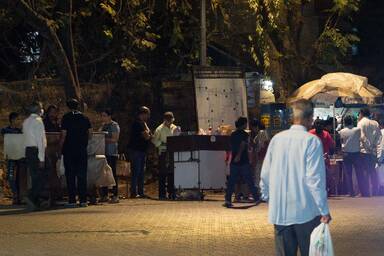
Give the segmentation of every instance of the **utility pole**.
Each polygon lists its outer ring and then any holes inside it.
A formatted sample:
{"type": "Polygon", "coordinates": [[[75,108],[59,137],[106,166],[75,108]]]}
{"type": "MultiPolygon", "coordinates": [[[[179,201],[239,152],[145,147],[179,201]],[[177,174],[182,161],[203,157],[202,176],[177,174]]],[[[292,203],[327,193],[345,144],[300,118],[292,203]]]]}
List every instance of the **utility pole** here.
{"type": "Polygon", "coordinates": [[[207,48],[206,29],[207,31],[206,24],[206,0],[201,0],[201,40],[200,59],[200,65],[202,66],[206,66],[207,64],[207,48]]]}

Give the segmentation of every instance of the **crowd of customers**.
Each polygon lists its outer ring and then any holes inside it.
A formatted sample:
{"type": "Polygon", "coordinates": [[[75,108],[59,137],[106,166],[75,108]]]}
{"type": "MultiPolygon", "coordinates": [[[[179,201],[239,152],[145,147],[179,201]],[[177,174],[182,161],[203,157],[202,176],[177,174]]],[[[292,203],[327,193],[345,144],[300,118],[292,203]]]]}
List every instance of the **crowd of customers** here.
{"type": "MultiPolygon", "coordinates": [[[[9,118],[9,125],[1,130],[2,135],[18,133],[23,133],[25,142],[25,161],[30,177],[31,185],[28,195],[24,199],[30,209],[34,210],[44,207],[43,189],[46,189],[48,172],[57,173],[51,170],[57,168],[56,162],[62,157],[64,167],[68,200],[66,207],[71,208],[79,206],[86,207],[89,203],[94,204],[100,202],[119,203],[117,164],[119,153],[118,144],[120,133],[120,125],[112,119],[112,112],[108,109],[103,110],[100,114],[102,125],[98,131],[105,133],[105,155],[107,163],[111,168],[116,185],[111,188],[102,186],[98,191],[99,198],[98,202],[94,193],[89,191],[89,187],[87,183],[88,143],[92,136],[93,131],[90,119],[80,111],[80,103],[74,99],[69,99],[67,103],[68,111],[60,119],[58,106],[50,105],[45,112],[41,103],[35,102],[29,106],[29,116],[23,121],[22,128],[18,128],[18,113],[10,113],[9,118]],[[59,154],[46,150],[47,146],[47,133],[59,133],[59,154]]],[[[178,128],[173,124],[174,117],[172,112],[165,112],[163,121],[157,128],[153,134],[147,124],[150,117],[150,108],[140,107],[132,124],[128,148],[131,164],[130,198],[146,198],[144,191],[144,172],[148,149],[151,143],[157,148],[159,159],[159,199],[175,199],[176,197],[173,185],[173,173],[170,167],[170,160],[166,148],[167,137],[172,135],[178,128]]],[[[13,204],[20,204],[20,197],[17,178],[17,165],[19,161],[13,160],[7,160],[7,180],[13,196],[13,204]]]]}
{"type": "MultiPolygon", "coordinates": [[[[73,99],[67,101],[68,112],[60,118],[58,106],[50,105],[44,114],[42,105],[38,102],[34,103],[29,107],[30,115],[24,121],[20,130],[18,123],[19,116],[16,112],[9,115],[9,125],[1,130],[1,134],[24,133],[25,137],[25,159],[31,180],[31,188],[26,201],[32,210],[39,208],[41,203],[39,196],[44,188],[44,168],[57,168],[50,157],[45,156],[47,143],[46,132],[60,132],[59,150],[63,157],[68,197],[67,207],[88,206],[87,175],[87,164],[88,157],[87,150],[88,142],[92,135],[92,126],[90,120],[80,110],[80,103],[73,99]]],[[[308,133],[318,137],[321,144],[323,161],[327,180],[326,185],[329,194],[329,180],[331,165],[330,161],[332,156],[337,153],[339,144],[343,159],[343,165],[348,193],[351,197],[360,196],[366,197],[379,195],[379,187],[376,169],[383,161],[383,133],[377,121],[372,120],[370,110],[361,108],[357,124],[353,116],[344,116],[341,128],[334,129],[336,121],[332,119],[324,121],[318,118],[308,126],[308,133]],[[353,170],[357,179],[358,189],[354,185],[353,170]]],[[[128,148],[131,164],[130,198],[146,198],[144,191],[144,173],[148,149],[152,143],[157,150],[158,156],[158,194],[160,200],[175,199],[174,176],[172,169],[172,160],[167,151],[167,138],[177,133],[178,128],[174,123],[175,119],[172,112],[166,112],[163,116],[163,121],[152,133],[147,124],[150,118],[151,112],[149,108],[143,106],[139,108],[130,130],[130,137],[128,148]]],[[[230,167],[225,198],[225,207],[232,207],[232,194],[235,193],[235,201],[248,200],[259,201],[262,191],[258,191],[263,161],[267,154],[267,150],[271,139],[263,124],[254,118],[249,123],[250,133],[246,132],[248,125],[248,118],[240,118],[235,122],[236,129],[231,135],[231,150],[227,156],[227,160],[230,167]]],[[[120,125],[112,119],[112,111],[106,108],[100,114],[102,125],[98,130],[105,133],[105,154],[107,163],[111,168],[117,184],[111,188],[102,186],[99,190],[99,202],[119,203],[119,198],[117,176],[117,164],[119,156],[118,142],[120,135],[120,125]]],[[[20,203],[20,199],[16,172],[18,161],[7,160],[7,180],[13,196],[13,203],[20,203]]],[[[91,195],[89,203],[97,203],[96,197],[91,195]]],[[[274,155],[279,155],[280,146],[272,151],[274,155]]],[[[294,128],[299,128],[292,125],[292,135],[298,133],[294,128]]],[[[54,157],[57,161],[60,156],[54,157]]]]}

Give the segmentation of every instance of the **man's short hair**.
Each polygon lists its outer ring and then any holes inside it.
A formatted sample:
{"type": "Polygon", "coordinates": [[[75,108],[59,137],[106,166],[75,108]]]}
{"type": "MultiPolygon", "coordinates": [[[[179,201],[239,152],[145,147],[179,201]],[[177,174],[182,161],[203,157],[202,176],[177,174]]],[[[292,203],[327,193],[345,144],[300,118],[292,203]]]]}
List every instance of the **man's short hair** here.
{"type": "Polygon", "coordinates": [[[46,112],[48,115],[50,111],[53,110],[58,110],[58,107],[55,105],[49,105],[46,111],[46,112]]]}
{"type": "Polygon", "coordinates": [[[141,106],[139,109],[138,113],[139,115],[142,114],[150,114],[150,109],[149,108],[145,106],[141,106]]]}
{"type": "Polygon", "coordinates": [[[353,118],[350,116],[346,116],[344,119],[344,124],[345,126],[349,126],[353,125],[353,118]]]}
{"type": "Polygon", "coordinates": [[[113,113],[111,109],[109,108],[105,109],[101,112],[107,114],[108,116],[112,116],[113,113]]]}
{"type": "Polygon", "coordinates": [[[257,119],[255,118],[250,121],[250,126],[252,127],[256,127],[260,130],[265,130],[265,125],[257,119]]]}
{"type": "Polygon", "coordinates": [[[235,127],[238,128],[242,127],[247,124],[248,120],[246,117],[239,117],[235,123],[235,127]]]}
{"type": "Polygon", "coordinates": [[[371,114],[369,108],[363,108],[360,110],[360,114],[364,117],[370,117],[371,114]]]}
{"type": "Polygon", "coordinates": [[[11,122],[17,118],[18,118],[19,114],[16,112],[11,112],[9,115],[9,122],[11,122]]]}
{"type": "Polygon", "coordinates": [[[36,101],[32,103],[29,108],[29,112],[32,114],[40,114],[42,109],[42,103],[37,101],[36,101]]]}
{"type": "Polygon", "coordinates": [[[312,102],[308,100],[302,99],[303,100],[299,100],[291,104],[292,116],[295,119],[302,119],[300,120],[307,119],[313,117],[314,112],[313,107],[314,109],[314,106],[312,102]]]}
{"type": "Polygon", "coordinates": [[[174,120],[174,116],[172,112],[165,112],[163,116],[164,120],[171,121],[173,121],[174,120]]]}
{"type": "Polygon", "coordinates": [[[72,98],[72,99],[67,100],[66,104],[69,109],[74,110],[79,110],[79,105],[80,105],[78,101],[76,99],[72,98]]]}

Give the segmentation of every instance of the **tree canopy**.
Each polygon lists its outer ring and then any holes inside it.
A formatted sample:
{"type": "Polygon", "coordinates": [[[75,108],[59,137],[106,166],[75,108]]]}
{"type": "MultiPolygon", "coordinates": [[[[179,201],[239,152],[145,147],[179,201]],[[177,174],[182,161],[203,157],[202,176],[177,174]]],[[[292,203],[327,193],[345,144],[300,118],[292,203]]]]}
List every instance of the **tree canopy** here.
{"type": "MultiPolygon", "coordinates": [[[[200,1],[190,0],[82,0],[78,1],[40,0],[9,0],[0,2],[0,28],[3,35],[0,39],[0,79],[7,80],[29,79],[44,77],[60,78],[64,82],[67,96],[81,98],[80,82],[101,82],[118,83],[128,80],[145,80],[156,84],[163,79],[174,78],[179,74],[186,73],[192,65],[198,65],[200,33],[200,1]]],[[[328,70],[340,69],[347,60],[353,44],[359,41],[353,30],[351,18],[359,8],[359,0],[331,0],[327,1],[293,0],[209,0],[207,9],[208,45],[234,59],[249,70],[258,71],[272,77],[277,86],[276,91],[283,98],[300,84],[328,70]]],[[[210,63],[221,65],[220,63],[211,58],[210,63]]]]}

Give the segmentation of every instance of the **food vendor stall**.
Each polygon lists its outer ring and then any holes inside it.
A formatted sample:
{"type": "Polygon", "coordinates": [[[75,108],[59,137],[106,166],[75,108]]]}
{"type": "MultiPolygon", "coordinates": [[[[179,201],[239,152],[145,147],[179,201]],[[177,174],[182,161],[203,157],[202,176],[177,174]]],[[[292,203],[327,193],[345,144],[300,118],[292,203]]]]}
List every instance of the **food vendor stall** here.
{"type": "MultiPolygon", "coordinates": [[[[331,117],[333,121],[333,137],[336,142],[336,131],[342,127],[342,120],[347,115],[354,117],[356,122],[358,114],[360,109],[367,106],[373,109],[381,109],[382,98],[383,94],[380,90],[369,84],[368,83],[368,78],[348,73],[332,73],[322,76],[320,79],[309,82],[297,89],[289,99],[287,103],[292,103],[298,100],[303,99],[311,100],[315,104],[314,114],[314,118],[319,119],[326,120],[331,117]]],[[[344,192],[344,176],[342,166],[343,159],[341,154],[341,148],[330,158],[331,162],[330,178],[335,195],[344,192]]],[[[356,177],[354,177],[354,183],[356,183],[356,177]]]]}
{"type": "Polygon", "coordinates": [[[196,130],[189,130],[185,131],[183,126],[181,126],[182,133],[178,136],[173,136],[168,138],[167,149],[170,154],[170,164],[175,174],[174,184],[176,189],[181,190],[197,189],[201,191],[207,189],[221,189],[225,188],[226,176],[226,152],[230,150],[229,135],[233,128],[236,120],[241,116],[247,116],[247,97],[244,72],[240,69],[236,68],[220,67],[195,67],[193,70],[193,82],[194,106],[191,106],[192,116],[196,116],[195,124],[196,130]]]}

